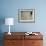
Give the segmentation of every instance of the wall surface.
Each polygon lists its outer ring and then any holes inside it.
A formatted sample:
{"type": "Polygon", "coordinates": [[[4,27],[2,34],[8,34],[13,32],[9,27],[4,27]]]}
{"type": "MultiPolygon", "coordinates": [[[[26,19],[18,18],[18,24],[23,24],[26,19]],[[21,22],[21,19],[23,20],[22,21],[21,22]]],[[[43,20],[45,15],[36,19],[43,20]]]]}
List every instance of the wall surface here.
{"type": "MultiPolygon", "coordinates": [[[[15,20],[15,22],[13,26],[11,26],[11,30],[12,32],[16,31],[14,32],[19,31],[23,32],[26,31],[30,31],[28,32],[35,31],[46,32],[46,0],[0,0],[1,4],[0,7],[1,13],[0,14],[0,18],[2,18],[6,17],[4,18],[9,17],[13,17],[15,20]],[[35,9],[35,23],[19,23],[18,20],[18,9],[35,9]]],[[[1,27],[1,32],[9,31],[8,30],[8,26],[4,24],[3,23],[0,27],[1,27]]]]}

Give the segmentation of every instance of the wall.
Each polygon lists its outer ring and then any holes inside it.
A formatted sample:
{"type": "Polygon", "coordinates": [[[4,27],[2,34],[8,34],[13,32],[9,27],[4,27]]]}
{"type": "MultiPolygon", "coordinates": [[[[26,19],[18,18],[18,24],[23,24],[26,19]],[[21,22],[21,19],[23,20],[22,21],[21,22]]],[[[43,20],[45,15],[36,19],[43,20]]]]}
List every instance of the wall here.
{"type": "MultiPolygon", "coordinates": [[[[9,17],[13,17],[15,20],[14,26],[11,27],[11,31],[14,31],[12,32],[17,31],[23,31],[21,32],[26,31],[31,31],[29,32],[33,31],[37,31],[44,32],[46,31],[46,5],[45,7],[46,1],[44,0],[1,0],[1,12],[0,17],[6,17],[4,18],[9,17]],[[18,20],[18,9],[35,9],[35,23],[19,23],[18,20]]],[[[8,31],[8,28],[4,23],[1,27],[2,32],[8,31]]]]}

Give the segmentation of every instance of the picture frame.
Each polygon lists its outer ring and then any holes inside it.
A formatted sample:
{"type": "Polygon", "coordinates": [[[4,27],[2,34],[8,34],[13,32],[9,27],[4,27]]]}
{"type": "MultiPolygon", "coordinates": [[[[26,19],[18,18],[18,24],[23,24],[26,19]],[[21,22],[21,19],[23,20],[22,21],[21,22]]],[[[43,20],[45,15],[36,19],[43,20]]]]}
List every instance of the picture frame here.
{"type": "Polygon", "coordinates": [[[35,9],[18,9],[18,21],[21,22],[29,23],[30,22],[34,23],[35,21],[35,9]]]}

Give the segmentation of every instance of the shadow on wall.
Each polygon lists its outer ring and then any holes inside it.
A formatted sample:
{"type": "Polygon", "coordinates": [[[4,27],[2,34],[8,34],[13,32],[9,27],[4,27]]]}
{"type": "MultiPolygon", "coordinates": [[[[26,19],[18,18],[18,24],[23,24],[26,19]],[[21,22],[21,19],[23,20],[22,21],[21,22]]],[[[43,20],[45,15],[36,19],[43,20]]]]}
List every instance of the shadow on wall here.
{"type": "Polygon", "coordinates": [[[5,23],[5,17],[4,16],[0,16],[0,33],[2,33],[2,27],[5,23]]]}
{"type": "Polygon", "coordinates": [[[5,17],[4,16],[0,16],[0,46],[3,46],[3,34],[5,33],[2,33],[2,26],[5,22],[5,17]]]}

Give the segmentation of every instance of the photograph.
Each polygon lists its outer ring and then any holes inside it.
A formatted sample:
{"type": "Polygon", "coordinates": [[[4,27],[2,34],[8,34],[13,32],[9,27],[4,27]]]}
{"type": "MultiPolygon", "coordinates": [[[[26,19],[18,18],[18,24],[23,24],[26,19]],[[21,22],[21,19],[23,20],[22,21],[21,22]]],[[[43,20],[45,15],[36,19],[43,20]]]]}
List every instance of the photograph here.
{"type": "Polygon", "coordinates": [[[18,12],[18,21],[21,22],[35,22],[35,9],[19,9],[18,12]]]}

